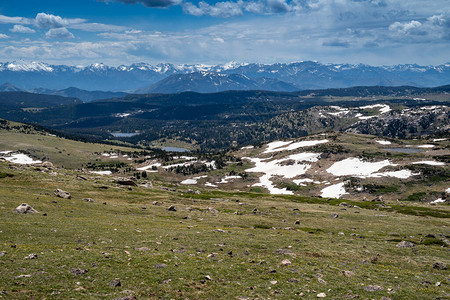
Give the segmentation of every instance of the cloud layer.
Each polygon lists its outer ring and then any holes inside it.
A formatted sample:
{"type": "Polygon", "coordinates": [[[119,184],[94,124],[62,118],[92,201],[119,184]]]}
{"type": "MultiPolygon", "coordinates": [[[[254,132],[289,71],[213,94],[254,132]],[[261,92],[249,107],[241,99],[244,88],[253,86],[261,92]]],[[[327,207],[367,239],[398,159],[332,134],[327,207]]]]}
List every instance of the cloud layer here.
{"type": "Polygon", "coordinates": [[[5,32],[0,32],[0,60],[21,59],[79,63],[91,63],[99,60],[111,64],[133,63],[137,61],[158,62],[165,61],[177,63],[221,63],[229,61],[275,63],[302,60],[319,60],[325,62],[343,62],[377,64],[415,63],[428,64],[440,64],[448,61],[448,51],[450,44],[450,12],[445,10],[448,0],[423,1],[419,0],[402,1],[396,0],[268,0],[201,2],[117,0],[103,0],[139,5],[141,9],[167,8],[164,13],[172,12],[179,19],[183,12],[190,22],[184,27],[171,30],[169,25],[159,30],[157,24],[150,23],[147,27],[117,24],[109,24],[94,22],[81,18],[69,18],[40,12],[33,18],[0,15],[0,29],[5,28],[5,32]],[[197,24],[193,19],[203,20],[197,24]]]}

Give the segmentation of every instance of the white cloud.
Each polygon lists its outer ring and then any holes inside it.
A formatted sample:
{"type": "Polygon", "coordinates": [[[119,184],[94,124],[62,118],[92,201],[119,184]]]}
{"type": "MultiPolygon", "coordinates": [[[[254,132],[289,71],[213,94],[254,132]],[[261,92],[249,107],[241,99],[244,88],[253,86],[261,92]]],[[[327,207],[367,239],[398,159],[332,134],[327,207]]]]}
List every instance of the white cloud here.
{"type": "Polygon", "coordinates": [[[197,6],[189,2],[183,6],[183,10],[187,13],[196,16],[209,15],[209,16],[226,18],[230,17],[239,16],[243,14],[242,8],[243,4],[243,1],[235,2],[228,1],[224,2],[218,2],[214,4],[216,5],[211,5],[203,1],[200,1],[197,6]]]}
{"type": "Polygon", "coordinates": [[[0,39],[8,39],[9,37],[9,36],[5,34],[1,34],[0,32],[0,39]]]}
{"type": "MultiPolygon", "coordinates": [[[[165,8],[168,7],[175,5],[179,5],[182,1],[183,0],[115,0],[126,4],[137,4],[139,3],[147,7],[165,8]]],[[[112,2],[112,0],[100,0],[98,1],[107,2],[112,2]]]]}
{"type": "Polygon", "coordinates": [[[31,24],[31,22],[29,19],[21,17],[10,17],[2,15],[0,15],[0,24],[31,24]]]}
{"type": "Polygon", "coordinates": [[[35,25],[39,28],[49,29],[52,28],[59,28],[67,26],[70,23],[65,19],[64,19],[59,16],[52,15],[44,13],[38,13],[36,16],[35,21],[35,25]]]}
{"type": "Polygon", "coordinates": [[[389,30],[400,33],[401,34],[422,35],[426,35],[428,33],[427,32],[423,30],[423,28],[422,23],[418,21],[413,20],[409,22],[400,23],[402,22],[396,22],[392,24],[389,26],[389,30]]]}
{"type": "Polygon", "coordinates": [[[88,32],[119,32],[127,30],[129,28],[122,26],[105,24],[97,23],[82,23],[78,24],[74,24],[67,27],[71,28],[88,32]]]}
{"type": "Polygon", "coordinates": [[[13,28],[10,29],[11,32],[16,33],[34,33],[35,31],[34,29],[21,25],[14,25],[13,28]]]}
{"type": "Polygon", "coordinates": [[[45,34],[46,38],[55,39],[73,39],[74,37],[74,35],[64,27],[60,27],[62,28],[53,28],[51,29],[45,34]]]}

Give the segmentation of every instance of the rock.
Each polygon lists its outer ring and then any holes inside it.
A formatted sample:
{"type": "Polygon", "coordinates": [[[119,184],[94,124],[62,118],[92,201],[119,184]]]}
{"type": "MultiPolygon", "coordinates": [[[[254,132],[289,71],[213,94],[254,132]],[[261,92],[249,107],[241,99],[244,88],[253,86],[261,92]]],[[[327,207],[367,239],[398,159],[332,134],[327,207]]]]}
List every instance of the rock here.
{"type": "Polygon", "coordinates": [[[207,210],[213,214],[217,214],[218,212],[219,211],[212,207],[207,207],[206,210],[207,210]]]}
{"type": "Polygon", "coordinates": [[[331,213],[331,218],[339,218],[339,214],[335,213],[333,213],[332,215],[331,213]]]}
{"type": "Polygon", "coordinates": [[[413,243],[408,241],[402,241],[396,245],[397,247],[402,248],[409,248],[417,246],[413,243]]]}
{"type": "Polygon", "coordinates": [[[5,255],[8,253],[5,251],[1,251],[0,253],[0,257],[5,255]]]}
{"type": "Polygon", "coordinates": [[[68,192],[64,191],[60,189],[56,189],[54,192],[54,194],[58,197],[66,199],[71,199],[71,194],[68,192]]]}
{"type": "Polygon", "coordinates": [[[152,205],[157,206],[161,206],[162,204],[161,203],[157,201],[153,201],[152,204],[152,205]]]}
{"type": "Polygon", "coordinates": [[[122,297],[114,298],[114,300],[136,300],[138,299],[134,296],[126,296],[122,297]]]}
{"type": "Polygon", "coordinates": [[[83,177],[85,176],[77,175],[76,177],[78,180],[82,180],[87,181],[87,178],[83,177]]]}
{"type": "Polygon", "coordinates": [[[295,223],[295,225],[300,225],[300,220],[296,220],[295,223]]]}
{"type": "Polygon", "coordinates": [[[433,269],[442,270],[446,270],[447,268],[446,264],[441,262],[437,262],[433,264],[433,269]]]}
{"type": "Polygon", "coordinates": [[[90,203],[93,203],[95,201],[91,198],[84,198],[83,200],[90,203]]]}
{"type": "Polygon", "coordinates": [[[319,293],[318,295],[317,293],[317,298],[325,298],[326,296],[326,294],[324,293],[319,293]]]}
{"type": "Polygon", "coordinates": [[[339,206],[344,207],[351,207],[351,205],[350,205],[345,202],[341,202],[339,205],[339,206]]]}
{"type": "Polygon", "coordinates": [[[394,300],[392,298],[384,296],[382,296],[380,300],[394,300]]]}
{"type": "Polygon", "coordinates": [[[274,253],[278,254],[289,255],[293,257],[297,256],[295,254],[295,253],[288,249],[279,249],[274,252],[274,253]]]}
{"type": "Polygon", "coordinates": [[[210,275],[206,275],[205,278],[207,280],[212,280],[211,276],[210,275]]]}
{"type": "Polygon", "coordinates": [[[349,277],[351,277],[355,275],[355,273],[351,271],[345,271],[345,270],[341,272],[344,276],[349,277]]]}
{"type": "Polygon", "coordinates": [[[54,166],[53,163],[49,162],[50,161],[46,161],[41,164],[43,167],[50,169],[55,167],[54,166]]]}
{"type": "Polygon", "coordinates": [[[126,178],[119,178],[114,182],[121,185],[132,186],[137,186],[137,185],[132,179],[126,178]]]}
{"type": "Polygon", "coordinates": [[[151,182],[147,182],[147,183],[139,185],[142,187],[150,189],[153,189],[153,184],[151,182]]]}
{"type": "Polygon", "coordinates": [[[376,285],[367,285],[369,286],[365,286],[362,288],[366,291],[373,292],[377,291],[381,291],[385,289],[384,288],[380,286],[376,285]]]}
{"type": "Polygon", "coordinates": [[[85,274],[89,271],[88,270],[79,268],[72,268],[71,270],[70,268],[70,273],[72,273],[74,275],[79,275],[77,276],[85,274]]]}
{"type": "Polygon", "coordinates": [[[158,264],[154,266],[154,267],[158,269],[162,269],[167,267],[167,264],[161,263],[163,264],[158,264]]]}
{"type": "Polygon", "coordinates": [[[292,264],[290,260],[288,259],[284,259],[281,263],[282,266],[287,266],[292,264]]]}
{"type": "Polygon", "coordinates": [[[168,208],[166,209],[169,211],[173,211],[173,212],[177,211],[174,205],[172,205],[168,208]]]}
{"type": "Polygon", "coordinates": [[[121,286],[121,282],[120,279],[117,278],[115,279],[111,281],[110,280],[109,286],[113,287],[117,287],[121,286]]]}
{"type": "Polygon", "coordinates": [[[29,205],[25,203],[23,203],[17,207],[14,211],[16,213],[24,214],[31,213],[38,213],[38,211],[33,208],[29,205]]]}
{"type": "Polygon", "coordinates": [[[146,247],[140,247],[135,249],[137,251],[150,251],[150,248],[146,247]]]}
{"type": "Polygon", "coordinates": [[[24,258],[26,259],[37,259],[38,257],[39,256],[35,253],[31,253],[33,254],[29,254],[29,255],[24,258]]]}

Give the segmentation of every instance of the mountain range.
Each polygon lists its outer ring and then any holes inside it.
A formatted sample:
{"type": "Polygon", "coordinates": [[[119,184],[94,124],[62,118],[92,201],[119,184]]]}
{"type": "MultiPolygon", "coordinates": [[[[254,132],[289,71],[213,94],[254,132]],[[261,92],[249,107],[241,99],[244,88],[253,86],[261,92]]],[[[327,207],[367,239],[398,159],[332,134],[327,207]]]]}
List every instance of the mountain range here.
{"type": "Polygon", "coordinates": [[[37,88],[28,90],[24,90],[9,83],[5,83],[0,86],[0,92],[23,92],[37,94],[50,95],[66,97],[71,98],[77,98],[85,102],[96,100],[106,99],[126,96],[128,93],[120,92],[96,91],[91,91],[83,90],[78,88],[72,87],[60,90],[55,90],[44,88],[37,88]]]}
{"type": "Polygon", "coordinates": [[[100,63],[93,64],[85,67],[61,65],[52,65],[38,62],[28,63],[6,62],[0,64],[0,83],[9,83],[25,90],[40,88],[55,90],[63,90],[70,87],[86,90],[97,90],[148,93],[174,93],[183,91],[214,92],[232,89],[243,90],[264,90],[287,91],[311,89],[336,88],[342,88],[354,86],[398,86],[405,85],[421,87],[427,87],[445,85],[450,83],[450,63],[434,66],[421,66],[414,64],[387,66],[373,66],[361,64],[324,64],[313,61],[267,64],[248,64],[232,63],[212,66],[199,64],[195,65],[175,65],[167,63],[155,65],[143,63],[138,63],[127,66],[110,66],[100,63]]]}

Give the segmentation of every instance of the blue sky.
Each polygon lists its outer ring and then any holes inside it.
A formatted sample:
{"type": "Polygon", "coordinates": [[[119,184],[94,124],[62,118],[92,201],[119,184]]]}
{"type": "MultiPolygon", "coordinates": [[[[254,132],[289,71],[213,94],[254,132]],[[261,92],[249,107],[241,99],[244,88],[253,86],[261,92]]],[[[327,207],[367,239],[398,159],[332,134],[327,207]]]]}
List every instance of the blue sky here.
{"type": "Polygon", "coordinates": [[[161,62],[218,64],[232,61],[239,62],[271,63],[315,60],[325,63],[362,63],[374,65],[386,65],[412,63],[437,65],[450,62],[450,0],[240,0],[218,1],[176,0],[82,0],[72,1],[50,0],[0,1],[0,61],[41,61],[54,64],[85,65],[101,62],[111,65],[129,64],[137,62],[156,64],[161,62]]]}

